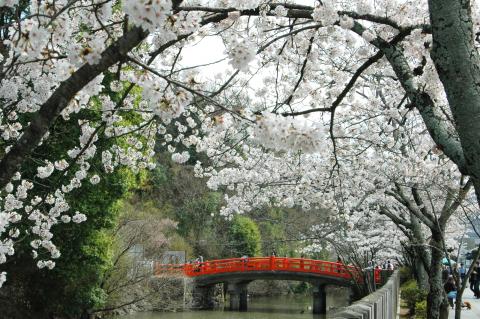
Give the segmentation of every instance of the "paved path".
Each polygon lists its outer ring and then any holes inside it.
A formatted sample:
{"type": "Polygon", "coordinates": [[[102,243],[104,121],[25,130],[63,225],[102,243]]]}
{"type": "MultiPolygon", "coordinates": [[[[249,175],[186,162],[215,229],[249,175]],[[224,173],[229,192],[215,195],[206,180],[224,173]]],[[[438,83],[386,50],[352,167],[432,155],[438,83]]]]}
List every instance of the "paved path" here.
{"type": "MultiPolygon", "coordinates": [[[[470,302],[472,306],[472,310],[464,310],[467,308],[463,308],[461,316],[462,319],[480,319],[480,299],[475,299],[472,291],[467,287],[464,292],[462,300],[470,302]]],[[[454,310],[450,309],[449,314],[449,319],[454,319],[454,310]]]]}

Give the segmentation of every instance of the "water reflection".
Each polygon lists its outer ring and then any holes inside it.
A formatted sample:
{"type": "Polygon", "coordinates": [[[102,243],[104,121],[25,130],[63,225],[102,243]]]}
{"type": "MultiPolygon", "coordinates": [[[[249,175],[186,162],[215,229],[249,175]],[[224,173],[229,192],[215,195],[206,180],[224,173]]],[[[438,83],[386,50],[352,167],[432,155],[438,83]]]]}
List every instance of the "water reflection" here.
{"type": "Polygon", "coordinates": [[[169,313],[138,313],[117,318],[119,319],[307,319],[324,319],[326,316],[313,315],[311,310],[312,300],[312,296],[298,297],[290,297],[280,296],[278,297],[253,297],[249,299],[249,307],[248,312],[231,312],[227,310],[223,311],[222,309],[211,311],[200,311],[169,313]]]}

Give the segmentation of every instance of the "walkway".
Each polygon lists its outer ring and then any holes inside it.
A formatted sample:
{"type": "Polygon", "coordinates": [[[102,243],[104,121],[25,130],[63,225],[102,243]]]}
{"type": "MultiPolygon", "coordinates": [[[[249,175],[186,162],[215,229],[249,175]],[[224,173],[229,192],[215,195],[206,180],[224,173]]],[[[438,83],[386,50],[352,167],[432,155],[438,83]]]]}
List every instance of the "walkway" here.
{"type": "MultiPolygon", "coordinates": [[[[461,316],[462,319],[479,319],[480,317],[480,299],[475,299],[475,298],[472,291],[467,287],[464,292],[463,298],[463,301],[467,301],[471,303],[473,309],[469,310],[463,310],[461,316]]],[[[454,311],[450,309],[449,315],[449,319],[454,319],[455,315],[454,311]]]]}

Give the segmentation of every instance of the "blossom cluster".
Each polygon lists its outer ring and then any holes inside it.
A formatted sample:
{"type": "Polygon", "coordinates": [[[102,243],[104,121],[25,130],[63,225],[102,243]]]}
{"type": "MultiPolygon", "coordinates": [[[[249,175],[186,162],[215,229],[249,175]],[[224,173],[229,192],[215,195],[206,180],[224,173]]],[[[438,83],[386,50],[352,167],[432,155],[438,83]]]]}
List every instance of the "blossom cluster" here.
{"type": "Polygon", "coordinates": [[[323,4],[319,4],[314,8],[312,16],[314,21],[317,21],[326,26],[335,24],[338,21],[339,17],[336,9],[334,5],[333,1],[324,1],[323,4]]]}
{"type": "Polygon", "coordinates": [[[240,43],[236,43],[232,45],[230,49],[226,52],[231,60],[229,61],[233,68],[243,71],[248,71],[249,67],[249,63],[255,59],[256,53],[255,46],[247,41],[240,43]]]}
{"type": "Polygon", "coordinates": [[[0,0],[0,7],[13,7],[17,5],[18,5],[19,1],[20,0],[0,0]]]}
{"type": "MultiPolygon", "coordinates": [[[[448,102],[430,54],[432,37],[418,27],[428,21],[427,2],[377,0],[374,8],[368,0],[335,2],[327,0],[310,7],[301,6],[305,18],[289,19],[291,2],[264,5],[265,1],[220,0],[173,11],[171,0],[126,0],[118,7],[117,1],[83,0],[31,1],[27,15],[8,25],[8,34],[0,60],[2,75],[0,79],[0,120],[1,154],[7,154],[22,136],[47,100],[56,94],[66,80],[88,69],[96,69],[105,49],[123,37],[136,25],[149,32],[147,39],[77,91],[56,120],[66,123],[75,117],[74,130],[79,135],[70,148],[58,157],[34,154],[25,164],[32,165],[30,176],[19,170],[0,192],[0,265],[15,253],[15,241],[19,236],[28,234],[33,257],[39,268],[52,269],[61,253],[54,244],[53,227],[61,223],[83,223],[88,212],[74,212],[66,199],[87,183],[96,185],[102,182],[102,176],[124,166],[136,171],[154,167],[155,146],[163,147],[177,163],[190,163],[193,151],[207,155],[208,161],[195,163],[196,176],[206,179],[209,187],[226,192],[223,215],[232,215],[265,206],[281,206],[308,211],[322,207],[339,218],[351,235],[346,241],[366,250],[381,243],[381,229],[392,231],[392,224],[376,214],[382,205],[390,207],[401,217],[403,208],[388,195],[398,185],[430,189],[434,208],[440,208],[446,196],[445,190],[458,188],[459,171],[432,142],[420,114],[411,107],[387,59],[378,60],[352,82],[352,77],[361,65],[377,51],[377,39],[388,41],[399,34],[395,24],[413,31],[399,43],[408,65],[418,71],[408,84],[430,96],[435,103],[434,113],[450,126],[448,102]],[[214,37],[226,46],[223,56],[238,73],[221,64],[219,72],[211,72],[212,62],[204,66],[183,64],[184,49],[214,37]],[[383,19],[369,19],[370,15],[378,15],[383,19]],[[94,165],[94,159],[101,159],[101,165],[94,165]]],[[[1,10],[15,10],[18,0],[0,0],[1,10]]],[[[40,145],[48,144],[55,137],[53,129],[41,137],[40,145]]],[[[472,10],[477,33],[480,10],[472,10]]],[[[404,238],[395,231],[394,245],[404,238]]],[[[0,285],[5,281],[6,273],[0,273],[0,285]]],[[[47,125],[54,128],[55,120],[47,125]]]]}
{"type": "Polygon", "coordinates": [[[127,0],[123,2],[124,12],[128,14],[134,24],[142,27],[147,30],[152,31],[156,30],[159,27],[163,27],[168,16],[168,15],[172,9],[172,5],[171,1],[159,0],[127,0]]]}
{"type": "Polygon", "coordinates": [[[279,115],[272,113],[263,113],[256,122],[253,131],[254,137],[257,142],[265,147],[277,150],[290,151],[301,151],[305,153],[311,153],[320,151],[322,146],[329,143],[325,141],[328,137],[328,129],[322,125],[297,118],[279,115]]]}

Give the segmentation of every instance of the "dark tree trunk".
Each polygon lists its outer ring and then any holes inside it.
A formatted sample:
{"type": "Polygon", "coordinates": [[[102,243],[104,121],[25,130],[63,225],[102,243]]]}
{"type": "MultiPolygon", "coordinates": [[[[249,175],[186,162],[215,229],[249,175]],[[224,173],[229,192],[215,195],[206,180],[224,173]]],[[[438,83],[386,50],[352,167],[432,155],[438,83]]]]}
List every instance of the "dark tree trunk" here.
{"type": "Polygon", "coordinates": [[[442,242],[442,236],[440,232],[436,231],[432,233],[432,237],[430,244],[432,249],[429,282],[430,289],[427,298],[427,318],[432,319],[448,318],[448,304],[443,286],[444,284],[442,278],[442,260],[444,256],[442,242]]]}
{"type": "MultiPolygon", "coordinates": [[[[440,79],[444,87],[454,121],[455,128],[460,140],[464,159],[464,163],[459,163],[451,154],[447,154],[459,167],[460,171],[465,175],[470,176],[474,186],[478,202],[480,202],[480,78],[480,55],[475,47],[472,14],[472,4],[470,0],[428,0],[432,30],[433,42],[431,56],[440,79]]],[[[456,302],[457,306],[455,313],[455,318],[460,318],[461,304],[461,294],[456,302]]]]}
{"type": "Polygon", "coordinates": [[[473,180],[478,201],[480,201],[480,79],[480,56],[475,46],[471,7],[471,0],[429,0],[429,8],[432,27],[433,43],[431,55],[440,79],[444,87],[464,154],[465,162],[465,167],[459,167],[463,174],[471,176],[473,180]]]}
{"type": "Polygon", "coordinates": [[[411,229],[415,240],[414,245],[414,265],[416,277],[419,288],[428,291],[429,289],[429,282],[428,269],[431,264],[431,256],[426,244],[425,240],[425,236],[421,226],[421,224],[417,217],[413,214],[410,214],[411,225],[412,225],[411,229]]]}
{"type": "Polygon", "coordinates": [[[414,267],[415,277],[417,281],[418,287],[423,290],[428,291],[429,289],[429,278],[427,270],[426,270],[423,262],[420,258],[416,257],[415,258],[414,263],[415,261],[414,267]]]}

